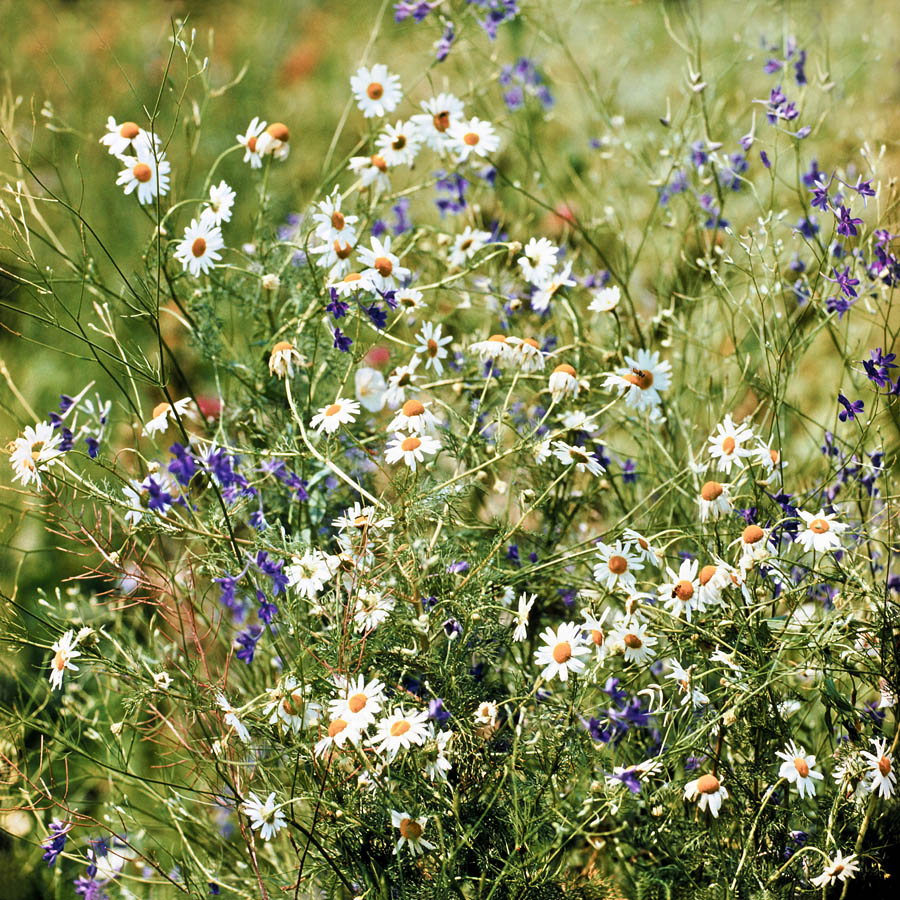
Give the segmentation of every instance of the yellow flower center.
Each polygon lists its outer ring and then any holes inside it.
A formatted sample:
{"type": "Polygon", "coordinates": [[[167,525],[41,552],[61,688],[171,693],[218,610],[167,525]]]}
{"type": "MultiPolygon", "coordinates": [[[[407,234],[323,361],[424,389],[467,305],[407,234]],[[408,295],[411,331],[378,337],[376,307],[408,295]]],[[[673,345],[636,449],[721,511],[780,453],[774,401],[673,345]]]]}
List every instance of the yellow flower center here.
{"type": "Polygon", "coordinates": [[[754,544],[763,538],[764,532],[758,525],[748,525],[744,530],[742,534],[742,539],[745,544],[754,544]]]}
{"type": "Polygon", "coordinates": [[[348,703],[348,707],[354,714],[360,712],[366,705],[368,701],[368,696],[364,693],[356,693],[349,698],[348,703]]]}
{"type": "Polygon", "coordinates": [[[592,629],[591,634],[593,643],[597,646],[602,646],[604,639],[604,634],[602,630],[596,629],[592,629]]]}
{"type": "Polygon", "coordinates": [[[330,417],[340,412],[342,408],[341,404],[333,403],[325,410],[326,417],[330,417]]]}
{"type": "Polygon", "coordinates": [[[479,135],[474,132],[467,132],[463,137],[463,141],[466,145],[474,147],[479,143],[480,139],[479,135]]]}
{"type": "Polygon", "coordinates": [[[348,723],[344,720],[339,718],[331,722],[328,728],[328,736],[333,738],[340,733],[346,728],[348,723]]]}
{"type": "Polygon", "coordinates": [[[274,139],[284,143],[289,142],[289,131],[286,125],[280,122],[275,122],[266,129],[267,133],[274,139]]]}
{"type": "Polygon", "coordinates": [[[734,452],[736,445],[734,438],[730,436],[724,438],[721,444],[721,448],[724,453],[729,455],[734,452]]]}
{"type": "Polygon", "coordinates": [[[555,368],[553,374],[560,373],[564,373],[569,375],[574,378],[576,374],[575,369],[571,365],[567,364],[561,364],[555,368]]]}
{"type": "Polygon", "coordinates": [[[405,720],[400,720],[393,724],[390,729],[390,735],[396,737],[402,736],[410,730],[411,726],[409,722],[405,720]]]}
{"type": "Polygon", "coordinates": [[[419,401],[415,399],[410,399],[403,404],[402,409],[403,414],[408,417],[414,417],[422,415],[424,413],[425,409],[424,405],[419,401]]]}
{"type": "Polygon", "coordinates": [[[809,525],[809,529],[816,534],[822,534],[830,530],[830,526],[827,520],[820,518],[818,518],[811,521],[809,525]]]}
{"type": "Polygon", "coordinates": [[[713,565],[707,565],[702,568],[699,573],[699,582],[701,585],[705,585],[716,575],[717,567],[713,565]]]}

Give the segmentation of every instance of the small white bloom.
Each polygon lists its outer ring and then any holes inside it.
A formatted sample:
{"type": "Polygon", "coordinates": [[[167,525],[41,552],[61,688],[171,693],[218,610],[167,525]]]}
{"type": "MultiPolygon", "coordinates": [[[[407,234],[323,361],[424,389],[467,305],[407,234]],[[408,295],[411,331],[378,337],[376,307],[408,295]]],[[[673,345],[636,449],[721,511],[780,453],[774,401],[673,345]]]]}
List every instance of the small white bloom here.
{"type": "Polygon", "coordinates": [[[424,815],[416,819],[407,813],[391,810],[391,817],[392,825],[399,830],[400,836],[394,850],[394,856],[406,844],[413,856],[423,855],[425,851],[434,849],[435,845],[426,840],[422,836],[428,820],[424,815]]]}
{"type": "Polygon", "coordinates": [[[322,407],[319,411],[310,421],[310,426],[320,433],[324,430],[328,434],[334,434],[343,425],[348,425],[354,423],[360,411],[360,406],[359,402],[338,397],[334,402],[326,407],[322,407]]]}
{"type": "Polygon", "coordinates": [[[358,106],[365,118],[382,117],[396,108],[402,98],[402,90],[399,77],[390,73],[385,65],[377,64],[369,68],[364,66],[359,68],[350,80],[351,89],[358,106]]]}
{"type": "Polygon", "coordinates": [[[232,210],[236,197],[235,193],[223,179],[219,184],[210,187],[210,198],[206,207],[209,218],[216,225],[231,221],[232,210]]]}
{"type": "Polygon", "coordinates": [[[802,510],[798,510],[799,515],[806,524],[806,528],[797,533],[795,540],[807,553],[811,550],[820,553],[841,549],[841,542],[838,535],[848,527],[845,523],[837,522],[835,514],[826,514],[823,509],[814,515],[802,510]]]}
{"type": "Polygon", "coordinates": [[[279,830],[287,825],[287,821],[280,809],[275,803],[275,792],[271,792],[264,803],[253,792],[249,792],[249,799],[243,802],[242,809],[250,820],[251,829],[259,830],[261,838],[267,841],[276,835],[279,830]]]}
{"type": "Polygon", "coordinates": [[[541,676],[547,680],[557,677],[564,682],[568,681],[569,673],[580,674],[585,668],[585,662],[580,657],[589,655],[591,651],[583,642],[580,627],[572,622],[564,622],[554,631],[549,625],[541,635],[542,645],[534,652],[534,660],[537,665],[544,666],[541,676]]]}
{"type": "Polygon", "coordinates": [[[425,434],[412,435],[408,436],[398,432],[387,445],[384,459],[390,464],[402,462],[413,471],[416,471],[417,464],[425,461],[425,454],[432,455],[436,454],[441,448],[440,442],[435,438],[425,434]]]}
{"type": "Polygon", "coordinates": [[[698,805],[701,811],[708,808],[714,819],[718,817],[723,800],[728,798],[728,793],[716,776],[710,774],[706,774],[690,782],[685,786],[684,793],[685,798],[691,800],[699,799],[698,805]]]}
{"type": "Polygon", "coordinates": [[[779,778],[785,778],[790,784],[796,784],[801,798],[808,796],[815,796],[816,792],[814,780],[821,780],[825,777],[821,772],[813,771],[817,761],[814,755],[806,755],[805,750],[791,740],[784,751],[778,751],[775,755],[784,760],[779,770],[779,778]]]}
{"type": "Polygon", "coordinates": [[[182,241],[178,243],[174,256],[192,276],[197,277],[212,270],[222,257],[218,251],[223,250],[225,246],[221,229],[206,210],[199,220],[194,219],[186,229],[182,241]]]}
{"type": "Polygon", "coordinates": [[[78,671],[80,667],[73,665],[72,660],[82,655],[77,648],[77,640],[74,630],[69,630],[58,640],[52,646],[54,654],[51,664],[50,682],[53,689],[61,689],[65,670],[78,671]]]}

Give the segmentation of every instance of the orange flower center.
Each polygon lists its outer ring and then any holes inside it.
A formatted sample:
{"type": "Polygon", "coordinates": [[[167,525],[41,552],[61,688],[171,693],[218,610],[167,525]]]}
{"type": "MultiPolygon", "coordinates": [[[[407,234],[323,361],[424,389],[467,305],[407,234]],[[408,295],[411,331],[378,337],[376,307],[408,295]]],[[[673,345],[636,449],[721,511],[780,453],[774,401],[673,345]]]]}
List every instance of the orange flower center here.
{"type": "Polygon", "coordinates": [[[440,112],[433,117],[433,124],[436,130],[443,133],[448,129],[450,122],[449,111],[444,110],[440,112]]]}
{"type": "Polygon", "coordinates": [[[382,85],[377,82],[373,82],[368,85],[366,92],[369,98],[373,100],[378,100],[383,96],[384,90],[382,85]]]}
{"type": "Polygon", "coordinates": [[[730,454],[734,452],[736,445],[734,438],[730,436],[724,438],[721,444],[722,451],[726,454],[730,454]]]}
{"type": "Polygon", "coordinates": [[[422,415],[424,413],[425,409],[424,405],[419,401],[415,399],[410,399],[403,404],[402,409],[403,414],[408,417],[413,417],[422,415]]]}
{"type": "Polygon", "coordinates": [[[355,282],[361,279],[361,273],[351,272],[344,276],[343,281],[346,283],[350,283],[355,282]]]}
{"type": "Polygon", "coordinates": [[[474,147],[479,143],[480,139],[479,135],[474,132],[467,132],[463,137],[463,141],[466,145],[474,147]]]}
{"type": "Polygon", "coordinates": [[[780,455],[778,451],[773,449],[769,449],[769,454],[773,465],[778,465],[780,459],[780,455]]]}
{"type": "Polygon", "coordinates": [[[800,776],[800,777],[805,778],[809,776],[809,766],[803,758],[798,756],[794,758],[793,763],[795,768],[800,776]]]}
{"type": "Polygon", "coordinates": [[[371,162],[372,166],[378,169],[383,172],[387,171],[387,166],[385,161],[382,156],[376,154],[371,157],[371,162]]]}
{"type": "Polygon", "coordinates": [[[366,705],[368,701],[367,695],[363,693],[356,693],[349,698],[348,703],[348,707],[354,714],[360,712],[366,705]]]}
{"type": "Polygon", "coordinates": [[[161,403],[154,407],[152,414],[152,418],[154,419],[168,412],[171,408],[168,403],[161,403]]]}
{"type": "Polygon", "coordinates": [[[289,695],[284,698],[282,702],[282,708],[287,715],[298,715],[300,703],[301,702],[299,698],[295,698],[294,695],[289,695]]]}
{"type": "Polygon", "coordinates": [[[133,175],[136,180],[141,183],[146,183],[150,181],[152,177],[152,171],[149,165],[140,161],[133,168],[133,175]]]}
{"type": "Polygon", "coordinates": [[[275,122],[266,129],[267,133],[274,139],[284,143],[289,142],[289,131],[286,125],[280,122],[275,122]]]}
{"type": "Polygon", "coordinates": [[[628,567],[627,559],[623,556],[619,555],[614,555],[609,558],[608,565],[609,571],[616,575],[620,575],[627,571],[628,567]]]}
{"type": "Polygon", "coordinates": [[[702,568],[699,573],[699,582],[701,585],[705,585],[716,575],[717,567],[713,565],[707,565],[702,568]]]}
{"type": "Polygon", "coordinates": [[[193,242],[191,246],[191,252],[193,256],[199,258],[206,252],[207,244],[206,240],[202,237],[198,237],[193,242]]]}
{"type": "Polygon", "coordinates": [[[648,371],[633,368],[631,372],[623,376],[625,380],[638,387],[643,390],[652,386],[654,378],[652,373],[648,371]]]}
{"type": "Polygon", "coordinates": [[[66,654],[61,650],[56,652],[53,661],[53,667],[59,671],[61,671],[65,668],[66,662],[66,654]]]}
{"type": "Polygon", "coordinates": [[[438,354],[439,350],[439,346],[437,342],[433,338],[429,338],[427,342],[427,352],[429,356],[434,357],[438,354]]]}
{"type": "Polygon", "coordinates": [[[592,629],[591,634],[593,643],[597,646],[602,646],[604,639],[604,634],[602,630],[596,629],[592,629]]]}
{"type": "Polygon", "coordinates": [[[401,836],[409,841],[419,840],[423,832],[423,827],[413,820],[404,817],[399,824],[399,829],[401,836]]]}
{"type": "Polygon", "coordinates": [[[333,738],[340,733],[346,728],[348,723],[344,720],[339,718],[331,722],[328,728],[328,736],[333,738]]]}
{"type": "Polygon", "coordinates": [[[574,377],[576,373],[574,368],[568,364],[561,364],[554,369],[554,374],[559,373],[564,373],[574,377]]]}
{"type": "Polygon", "coordinates": [[[374,267],[381,277],[387,277],[391,275],[393,268],[392,262],[386,257],[377,257],[374,262],[374,267]]]}
{"type": "Polygon", "coordinates": [[[722,494],[724,489],[721,483],[714,481],[708,481],[701,487],[701,496],[703,500],[710,502],[715,500],[722,494]]]}
{"type": "Polygon", "coordinates": [[[715,793],[719,788],[720,784],[718,779],[714,775],[706,774],[697,779],[696,785],[698,793],[705,794],[715,793]]]}
{"type": "MultiPolygon", "coordinates": [[[[335,239],[333,247],[336,255],[340,260],[347,259],[352,254],[352,248],[350,244],[346,243],[342,246],[337,238],[335,239]]],[[[356,278],[360,277],[357,273],[356,278]]],[[[357,279],[348,279],[352,281],[357,279]]],[[[346,277],[344,280],[348,280],[346,277]]]]}
{"type": "Polygon", "coordinates": [[[333,227],[338,230],[342,230],[345,226],[346,222],[345,218],[341,212],[336,210],[332,213],[331,222],[333,227]]]}
{"type": "Polygon", "coordinates": [[[891,762],[886,756],[882,756],[879,760],[877,764],[879,771],[881,775],[886,777],[890,774],[891,770],[891,762]]]}
{"type": "Polygon", "coordinates": [[[278,341],[274,346],[272,352],[273,354],[286,351],[290,351],[294,348],[292,346],[289,342],[283,341],[278,341]]]}
{"type": "Polygon", "coordinates": [[[256,152],[257,142],[257,136],[250,136],[247,140],[247,148],[252,152],[256,152]]]}
{"type": "Polygon", "coordinates": [[[494,334],[488,338],[488,342],[502,343],[506,343],[507,339],[505,335],[501,334],[494,334]]]}
{"type": "Polygon", "coordinates": [[[422,442],[418,437],[408,437],[400,445],[402,450],[406,452],[414,451],[420,447],[422,442]]]}
{"type": "Polygon", "coordinates": [[[624,641],[625,646],[632,649],[640,649],[643,645],[642,639],[633,633],[625,634],[624,641]]]}
{"type": "Polygon", "coordinates": [[[129,140],[132,140],[139,135],[140,129],[136,123],[128,121],[130,122],[125,122],[120,126],[119,133],[120,136],[129,140]]]}
{"type": "Polygon", "coordinates": [[[687,580],[681,580],[676,583],[673,593],[680,600],[685,601],[690,600],[694,593],[694,588],[692,583],[687,580]]]}
{"type": "Polygon", "coordinates": [[[341,404],[335,403],[329,406],[325,411],[325,415],[328,417],[335,415],[340,412],[342,408],[341,404]]]}
{"type": "Polygon", "coordinates": [[[754,544],[763,538],[763,531],[758,525],[749,525],[743,530],[742,539],[745,544],[754,544]]]}
{"type": "Polygon", "coordinates": [[[411,727],[410,723],[404,720],[400,720],[393,724],[390,729],[390,735],[397,737],[404,735],[409,731],[411,727]]]}
{"type": "Polygon", "coordinates": [[[560,665],[568,661],[572,655],[572,649],[570,643],[564,641],[555,645],[552,652],[552,655],[555,662],[560,665]]]}
{"type": "Polygon", "coordinates": [[[816,534],[822,534],[830,530],[829,522],[826,519],[818,518],[811,521],[808,528],[816,534]]]}

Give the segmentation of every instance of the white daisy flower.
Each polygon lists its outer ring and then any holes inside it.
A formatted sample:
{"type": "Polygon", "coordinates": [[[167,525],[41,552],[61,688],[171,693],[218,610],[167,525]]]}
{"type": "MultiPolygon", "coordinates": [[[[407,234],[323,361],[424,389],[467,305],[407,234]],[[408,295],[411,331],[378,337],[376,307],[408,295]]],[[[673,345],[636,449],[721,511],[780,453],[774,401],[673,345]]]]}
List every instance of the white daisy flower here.
{"type": "Polygon", "coordinates": [[[451,93],[441,93],[434,97],[421,102],[420,106],[425,112],[411,116],[411,119],[421,137],[431,149],[443,154],[451,142],[449,130],[452,125],[462,120],[464,115],[464,103],[451,93]]]}
{"type": "Polygon", "coordinates": [[[653,659],[654,655],[652,648],[658,643],[658,639],[647,634],[647,625],[629,616],[618,624],[611,630],[608,638],[610,642],[619,645],[623,648],[625,661],[643,664],[653,659]]]}
{"type": "Polygon", "coordinates": [[[336,239],[332,242],[308,248],[310,253],[318,257],[317,266],[323,269],[329,269],[327,279],[330,287],[336,286],[335,282],[341,282],[343,278],[349,274],[351,269],[351,257],[355,248],[355,244],[347,243],[341,243],[340,239],[336,239]]]}
{"type": "Polygon", "coordinates": [[[378,722],[376,732],[369,744],[380,754],[387,757],[388,761],[392,761],[401,749],[408,749],[414,745],[421,746],[428,736],[428,710],[422,710],[407,712],[401,706],[395,708],[389,715],[378,722]]]}
{"type": "Polygon", "coordinates": [[[777,469],[782,469],[788,465],[788,462],[782,460],[781,454],[779,450],[772,447],[772,443],[775,439],[774,433],[767,443],[763,443],[761,439],[758,444],[752,451],[750,458],[753,460],[769,474],[773,472],[777,469]]]}
{"type": "Polygon", "coordinates": [[[816,759],[814,755],[806,755],[804,749],[791,740],[785,750],[776,752],[776,756],[784,760],[779,770],[779,778],[785,778],[790,784],[796,784],[801,798],[808,796],[816,796],[815,780],[822,780],[825,775],[814,770],[816,759]]]}
{"type": "Polygon", "coordinates": [[[424,309],[426,305],[423,299],[423,293],[416,289],[407,287],[396,290],[394,299],[398,307],[403,310],[412,313],[420,309],[424,309]]]}
{"type": "Polygon", "coordinates": [[[722,422],[716,426],[716,432],[708,438],[708,451],[710,456],[717,461],[718,467],[723,472],[730,473],[732,465],[743,466],[743,460],[751,456],[754,450],[746,445],[755,439],[752,429],[745,423],[735,424],[729,413],[722,422]]]}
{"type": "Polygon", "coordinates": [[[217,225],[231,220],[232,210],[236,197],[235,193],[223,179],[219,184],[210,187],[210,198],[206,206],[209,218],[217,225]]]}
{"type": "Polygon", "coordinates": [[[487,726],[492,728],[496,726],[498,721],[498,708],[496,702],[484,701],[478,707],[473,714],[473,718],[476,724],[487,726]]]}
{"type": "Polygon", "coordinates": [[[699,584],[697,579],[699,564],[698,560],[683,560],[677,573],[667,565],[666,573],[669,580],[658,587],[659,599],[664,601],[666,607],[670,608],[673,616],[678,617],[684,613],[686,619],[690,623],[692,612],[699,609],[699,584]]]}
{"type": "Polygon", "coordinates": [[[838,535],[848,527],[845,523],[837,522],[835,514],[826,514],[822,509],[815,515],[799,509],[798,514],[806,524],[806,528],[798,532],[795,538],[796,543],[800,544],[807,553],[811,550],[820,553],[841,549],[841,542],[838,535]]]}
{"type": "Polygon", "coordinates": [[[328,434],[333,434],[338,431],[341,425],[348,425],[354,423],[360,411],[359,402],[338,397],[333,403],[325,407],[320,408],[319,412],[310,419],[310,426],[320,433],[324,430],[328,434]]]}
{"type": "Polygon", "coordinates": [[[549,625],[541,635],[542,645],[534,652],[534,660],[537,665],[544,666],[541,675],[546,681],[556,677],[565,683],[568,679],[570,671],[577,675],[584,671],[585,663],[580,657],[590,654],[590,649],[583,643],[580,627],[572,622],[566,622],[559,625],[555,632],[549,625]]]}
{"type": "Polygon", "coordinates": [[[716,564],[709,564],[700,568],[697,579],[698,586],[698,609],[715,606],[721,603],[724,588],[741,583],[740,572],[719,559],[716,564]]]}
{"type": "Polygon", "coordinates": [[[871,742],[873,746],[874,752],[862,751],[861,756],[869,765],[870,791],[885,799],[889,799],[894,794],[896,779],[896,774],[892,768],[892,760],[890,755],[887,751],[887,741],[883,739],[877,740],[873,738],[871,742]]]}
{"type": "Polygon", "coordinates": [[[390,464],[402,462],[414,472],[418,463],[425,463],[424,454],[433,455],[440,451],[441,446],[438,440],[426,434],[411,435],[407,436],[401,433],[396,433],[393,439],[386,445],[385,460],[390,464]]]}
{"type": "Polygon", "coordinates": [[[389,72],[384,64],[377,64],[369,68],[364,66],[359,68],[350,80],[351,89],[358,106],[365,118],[382,117],[396,108],[402,98],[402,89],[399,77],[389,72]]]}
{"type": "Polygon", "coordinates": [[[743,574],[753,568],[755,564],[765,561],[775,555],[777,551],[766,532],[759,525],[751,524],[745,527],[739,540],[741,550],[741,556],[738,563],[743,574]]]}
{"type": "Polygon", "coordinates": [[[652,546],[650,541],[645,537],[636,531],[626,528],[623,532],[624,539],[633,546],[634,551],[640,555],[643,560],[659,568],[663,556],[661,552],[652,546]]]}
{"type": "Polygon", "coordinates": [[[162,151],[153,152],[148,142],[138,140],[135,144],[135,156],[123,156],[118,159],[125,167],[119,172],[116,184],[123,187],[125,195],[129,195],[136,190],[139,203],[145,205],[152,203],[156,196],[164,196],[168,193],[170,182],[169,174],[171,167],[162,151]]]}
{"type": "Polygon", "coordinates": [[[346,744],[357,745],[362,737],[364,728],[360,726],[359,722],[352,722],[342,716],[331,719],[325,735],[314,745],[314,756],[323,757],[334,748],[343,749],[346,744]]]}
{"type": "MultiPolygon", "coordinates": [[[[174,421],[173,406],[165,402],[159,404],[153,409],[151,419],[143,427],[146,435],[152,436],[158,433],[163,433],[169,428],[170,418],[174,421]]],[[[174,402],[174,410],[180,416],[187,416],[191,414],[191,398],[183,398],[174,402]]]]}
{"type": "Polygon", "coordinates": [[[711,480],[704,483],[701,488],[698,500],[700,521],[705,522],[711,519],[715,521],[731,512],[733,508],[730,496],[730,485],[711,480]]]}
{"type": "Polygon", "coordinates": [[[609,614],[609,609],[605,609],[598,619],[589,609],[582,609],[582,615],[584,622],[582,626],[583,630],[589,634],[591,641],[596,648],[599,657],[604,658],[608,650],[605,639],[606,635],[604,625],[604,623],[609,614]]]}
{"type": "Polygon", "coordinates": [[[359,176],[362,188],[373,186],[376,193],[383,191],[389,191],[391,186],[387,163],[382,156],[376,154],[371,156],[351,158],[349,165],[352,171],[359,176]]]}
{"type": "Polygon", "coordinates": [[[373,724],[384,703],[384,685],[379,679],[373,679],[367,683],[362,675],[358,675],[355,680],[349,680],[343,685],[339,696],[329,702],[329,712],[333,719],[340,718],[363,731],[373,724]]]}
{"type": "Polygon", "coordinates": [[[551,243],[548,239],[542,237],[538,239],[532,237],[525,246],[523,251],[524,255],[517,260],[526,281],[536,285],[547,281],[552,275],[557,263],[559,248],[551,243]]]}
{"type": "Polygon", "coordinates": [[[685,798],[692,801],[699,797],[698,807],[702,811],[708,809],[714,818],[718,818],[723,800],[728,799],[728,793],[717,777],[711,774],[705,774],[685,785],[684,794],[685,798]]]}
{"type": "Polygon", "coordinates": [[[339,297],[351,297],[360,293],[374,293],[375,286],[368,272],[349,272],[343,278],[328,285],[328,289],[334,289],[339,297]]]}
{"type": "Polygon", "coordinates": [[[443,372],[443,365],[441,361],[449,356],[446,345],[452,342],[452,335],[442,336],[442,323],[435,325],[431,322],[423,322],[420,332],[416,336],[417,344],[413,351],[417,354],[423,354],[425,361],[426,369],[432,368],[439,377],[443,372]]]}
{"type": "Polygon", "coordinates": [[[626,404],[640,410],[658,408],[661,404],[660,391],[669,389],[671,376],[671,364],[668,360],[660,361],[658,351],[649,352],[640,348],[634,357],[624,356],[627,366],[605,376],[604,387],[617,390],[620,396],[624,396],[626,404]]]}
{"type": "Polygon", "coordinates": [[[367,632],[374,629],[387,619],[395,604],[394,598],[389,594],[384,594],[364,588],[358,588],[357,599],[354,614],[354,621],[359,632],[367,632]]]}
{"type": "Polygon", "coordinates": [[[467,225],[462,232],[456,235],[449,256],[448,263],[451,268],[461,268],[489,243],[491,238],[490,232],[475,229],[467,225]]]}
{"type": "Polygon", "coordinates": [[[320,705],[308,699],[305,691],[293,676],[287,676],[282,684],[266,691],[270,698],[263,711],[271,725],[278,724],[285,730],[297,734],[301,729],[315,724],[318,720],[320,712],[320,705]]]}
{"type": "Polygon", "coordinates": [[[558,440],[553,442],[553,452],[557,459],[564,465],[574,465],[577,472],[588,472],[592,475],[597,476],[601,475],[605,470],[595,455],[587,451],[585,447],[571,445],[558,440]]]}
{"type": "Polygon", "coordinates": [[[381,372],[371,367],[361,367],[356,370],[354,378],[355,391],[357,401],[367,410],[374,413],[378,412],[384,407],[387,384],[381,372]]]}
{"type": "Polygon", "coordinates": [[[249,162],[253,169],[262,167],[262,156],[258,146],[259,136],[264,133],[267,126],[266,121],[261,121],[258,117],[254,117],[248,127],[245,133],[236,136],[238,143],[245,148],[245,153],[243,158],[243,162],[249,162]]]}
{"type": "Polygon", "coordinates": [[[239,718],[235,709],[226,698],[224,694],[220,693],[216,698],[217,705],[222,709],[225,714],[223,718],[225,724],[233,729],[243,743],[249,743],[251,738],[249,732],[246,727],[239,718]]]}
{"type": "Polygon", "coordinates": [[[810,879],[811,883],[817,887],[823,888],[837,881],[843,882],[856,876],[859,868],[857,857],[852,854],[845,857],[839,850],[837,855],[826,865],[820,875],[810,879]]]}
{"type": "Polygon", "coordinates": [[[447,780],[447,774],[452,768],[452,764],[446,755],[447,746],[452,736],[452,732],[448,731],[435,732],[434,725],[429,722],[428,729],[428,736],[420,755],[425,757],[425,775],[431,782],[447,780]]]}
{"type": "Polygon", "coordinates": [[[535,448],[534,453],[535,462],[539,465],[543,465],[553,454],[552,444],[551,440],[547,439],[538,443],[535,448]]]}
{"type": "Polygon", "coordinates": [[[496,360],[501,364],[506,362],[511,355],[513,349],[506,335],[498,333],[491,335],[488,339],[475,342],[469,346],[468,351],[479,358],[483,363],[489,360],[496,360]]]}
{"type": "Polygon", "coordinates": [[[509,336],[508,341],[511,351],[507,360],[519,368],[524,373],[543,371],[545,367],[545,356],[537,340],[533,338],[519,338],[515,336],[509,336]]]}
{"type": "Polygon", "coordinates": [[[285,566],[284,573],[288,580],[288,586],[297,589],[300,594],[310,600],[315,600],[318,594],[331,580],[336,573],[340,562],[338,556],[328,555],[317,549],[309,549],[301,556],[293,556],[291,564],[285,566]]]}
{"type": "Polygon", "coordinates": [[[276,122],[267,126],[257,139],[256,150],[260,156],[272,155],[276,160],[283,161],[289,157],[289,142],[290,136],[288,127],[284,123],[276,122]]]}
{"type": "Polygon", "coordinates": [[[51,672],[49,678],[52,689],[62,689],[63,678],[66,670],[79,671],[79,667],[73,664],[72,660],[81,656],[81,652],[77,648],[77,639],[74,630],[69,630],[63,634],[61,638],[52,645],[54,655],[51,661],[51,672]]]}
{"type": "Polygon", "coordinates": [[[316,204],[318,211],[312,214],[312,219],[316,224],[315,235],[327,244],[355,245],[357,241],[357,235],[354,226],[358,220],[358,216],[345,214],[342,210],[342,199],[339,188],[335,187],[330,196],[316,204]]]}
{"type": "Polygon", "coordinates": [[[377,518],[375,507],[371,506],[362,507],[359,501],[356,501],[352,507],[346,509],[343,515],[336,518],[332,521],[332,526],[343,532],[349,529],[360,531],[366,529],[370,532],[377,532],[385,530],[393,526],[395,520],[391,515],[383,518],[377,518]]]}
{"type": "Polygon", "coordinates": [[[612,310],[617,307],[621,299],[621,293],[620,288],[616,285],[605,287],[592,292],[592,300],[588,307],[588,311],[601,312],[607,312],[612,310]]]}
{"type": "Polygon", "coordinates": [[[389,167],[404,165],[412,167],[420,148],[420,139],[418,131],[413,123],[399,120],[394,125],[386,124],[384,131],[376,138],[376,149],[378,153],[389,167]]]}
{"type": "Polygon", "coordinates": [[[404,403],[386,429],[390,432],[408,432],[419,435],[434,431],[438,426],[438,421],[435,415],[430,410],[431,403],[421,401],[415,398],[411,398],[404,403]]]}
{"type": "Polygon", "coordinates": [[[270,355],[268,366],[271,375],[281,378],[287,377],[292,378],[294,373],[293,365],[301,365],[305,362],[301,354],[296,350],[292,344],[286,341],[279,341],[274,345],[270,355]]]}
{"type": "Polygon", "coordinates": [[[22,435],[16,438],[9,447],[10,462],[13,472],[13,481],[20,481],[25,488],[31,483],[35,483],[38,490],[42,490],[41,468],[49,468],[63,456],[63,451],[57,449],[62,440],[62,432],[56,431],[49,422],[41,422],[34,426],[26,426],[22,435]]]}
{"type": "Polygon", "coordinates": [[[407,845],[413,856],[423,855],[425,851],[434,849],[435,845],[426,840],[422,836],[428,820],[424,815],[416,819],[406,812],[399,812],[392,809],[391,814],[392,826],[399,830],[400,836],[393,852],[395,856],[403,846],[407,845]]]}
{"type": "Polygon", "coordinates": [[[209,272],[222,257],[219,251],[225,248],[222,232],[219,226],[215,225],[212,217],[204,213],[199,220],[192,220],[190,226],[186,227],[182,241],[177,245],[174,255],[175,259],[182,263],[183,269],[195,277],[209,272]]]}
{"type": "Polygon", "coordinates": [[[692,666],[685,670],[678,661],[673,658],[668,661],[672,670],[664,677],[674,680],[679,686],[683,695],[682,706],[690,701],[695,709],[709,704],[709,698],[698,688],[692,686],[692,678],[691,674],[692,666]]]}
{"type": "Polygon", "coordinates": [[[401,265],[399,258],[391,252],[391,236],[386,236],[383,242],[378,238],[372,237],[370,247],[358,247],[358,260],[365,268],[363,275],[377,288],[382,291],[387,291],[396,289],[398,279],[402,281],[410,274],[410,270],[401,265]]]}
{"type": "Polygon", "coordinates": [[[491,122],[475,118],[451,123],[448,131],[450,138],[450,147],[457,157],[459,162],[465,162],[472,155],[479,157],[485,157],[499,149],[500,145],[500,139],[491,122]]]}
{"type": "MultiPolygon", "coordinates": [[[[126,156],[129,150],[137,151],[138,144],[151,145],[151,135],[135,123],[130,121],[123,122],[121,125],[117,124],[113,116],[109,116],[106,123],[107,133],[101,137],[99,142],[107,147],[110,154],[119,158],[126,156]]],[[[158,137],[154,135],[154,141],[158,147],[159,141],[158,137]]]]}
{"type": "Polygon", "coordinates": [[[516,626],[513,635],[513,642],[521,642],[525,640],[527,636],[527,631],[529,622],[530,612],[537,598],[535,594],[528,595],[524,592],[519,596],[517,611],[515,617],[516,626]]]}
{"type": "Polygon", "coordinates": [[[553,401],[558,401],[562,399],[567,395],[571,394],[573,398],[577,398],[579,391],[579,385],[574,367],[566,363],[556,366],[549,378],[549,387],[553,401]]]}
{"type": "Polygon", "coordinates": [[[633,549],[630,543],[623,543],[618,539],[613,547],[599,541],[596,546],[599,562],[593,567],[593,577],[609,591],[622,590],[629,594],[636,590],[636,583],[635,572],[644,568],[641,558],[633,549]]]}
{"type": "Polygon", "coordinates": [[[287,821],[280,809],[275,803],[275,792],[271,792],[264,803],[253,792],[249,792],[248,797],[242,804],[242,810],[249,819],[252,830],[259,830],[263,840],[268,841],[287,825],[287,821]]]}
{"type": "Polygon", "coordinates": [[[537,284],[537,289],[531,297],[531,307],[534,311],[542,313],[549,309],[550,303],[562,288],[575,286],[577,282],[571,277],[572,263],[567,261],[561,271],[553,273],[548,279],[537,284]]]}
{"type": "Polygon", "coordinates": [[[413,356],[408,364],[397,367],[388,377],[388,388],[385,396],[386,404],[390,409],[395,409],[401,406],[407,399],[406,390],[415,386],[416,381],[421,379],[422,375],[416,375],[415,371],[422,359],[418,356],[413,356]]]}

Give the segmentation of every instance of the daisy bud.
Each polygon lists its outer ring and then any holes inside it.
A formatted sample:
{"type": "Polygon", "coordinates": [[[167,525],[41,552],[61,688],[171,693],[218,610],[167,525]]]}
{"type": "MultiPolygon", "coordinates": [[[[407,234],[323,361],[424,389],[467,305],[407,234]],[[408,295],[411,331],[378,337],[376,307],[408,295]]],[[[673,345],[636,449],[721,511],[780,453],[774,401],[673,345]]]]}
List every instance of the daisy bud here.
{"type": "Polygon", "coordinates": [[[262,276],[261,282],[264,290],[271,291],[276,291],[280,286],[280,280],[276,274],[272,273],[268,273],[262,276]]]}

